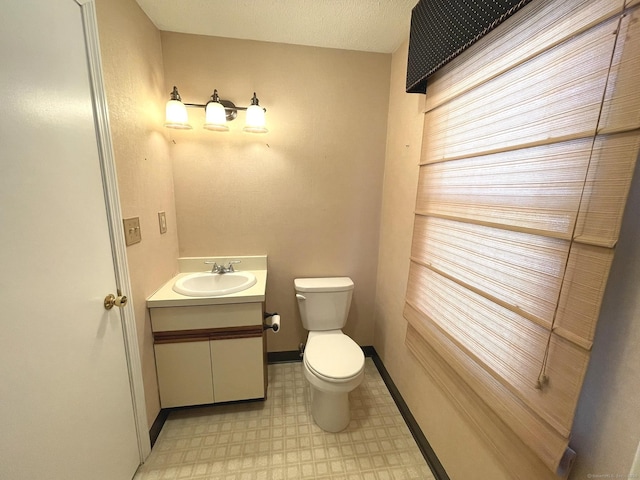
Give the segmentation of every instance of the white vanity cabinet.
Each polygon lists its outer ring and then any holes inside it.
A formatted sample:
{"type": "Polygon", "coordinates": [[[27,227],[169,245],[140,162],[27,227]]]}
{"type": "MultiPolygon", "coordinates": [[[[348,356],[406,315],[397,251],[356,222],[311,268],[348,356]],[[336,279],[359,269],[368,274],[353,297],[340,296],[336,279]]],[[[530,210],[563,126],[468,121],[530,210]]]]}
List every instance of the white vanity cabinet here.
{"type": "Polygon", "coordinates": [[[263,316],[263,303],[248,303],[150,308],[158,381],[162,408],[264,398],[266,394],[266,351],[262,324],[263,316]]]}

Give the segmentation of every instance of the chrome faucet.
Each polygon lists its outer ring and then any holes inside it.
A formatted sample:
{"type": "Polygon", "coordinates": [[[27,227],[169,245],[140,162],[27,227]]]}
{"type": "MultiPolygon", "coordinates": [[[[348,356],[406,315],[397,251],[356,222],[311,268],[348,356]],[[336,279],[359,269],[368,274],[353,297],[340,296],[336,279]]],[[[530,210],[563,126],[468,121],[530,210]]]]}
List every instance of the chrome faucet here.
{"type": "Polygon", "coordinates": [[[227,266],[222,265],[218,265],[217,262],[207,261],[203,262],[206,264],[212,264],[212,268],[211,273],[218,274],[230,273],[235,272],[233,265],[242,262],[239,260],[235,260],[229,262],[227,266]]]}

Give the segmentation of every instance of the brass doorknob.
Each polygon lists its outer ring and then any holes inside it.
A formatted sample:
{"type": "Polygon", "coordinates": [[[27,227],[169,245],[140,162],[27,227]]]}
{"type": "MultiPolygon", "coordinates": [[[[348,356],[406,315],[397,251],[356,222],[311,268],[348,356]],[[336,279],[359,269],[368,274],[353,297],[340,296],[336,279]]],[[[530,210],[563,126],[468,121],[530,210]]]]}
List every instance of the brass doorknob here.
{"type": "Polygon", "coordinates": [[[104,306],[106,310],[110,310],[115,306],[122,308],[126,304],[128,300],[126,296],[122,295],[117,296],[110,294],[105,297],[104,302],[104,306]]]}

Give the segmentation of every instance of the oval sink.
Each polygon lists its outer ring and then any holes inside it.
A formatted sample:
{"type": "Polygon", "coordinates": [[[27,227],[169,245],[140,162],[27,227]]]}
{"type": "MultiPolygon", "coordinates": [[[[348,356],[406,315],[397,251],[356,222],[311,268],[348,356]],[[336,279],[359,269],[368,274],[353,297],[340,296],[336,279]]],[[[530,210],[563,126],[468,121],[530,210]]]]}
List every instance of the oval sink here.
{"type": "Polygon", "coordinates": [[[239,292],[249,288],[257,282],[255,275],[249,272],[236,272],[221,274],[206,272],[198,272],[181,277],[174,283],[173,290],[178,293],[188,296],[201,297],[216,296],[239,292]]]}

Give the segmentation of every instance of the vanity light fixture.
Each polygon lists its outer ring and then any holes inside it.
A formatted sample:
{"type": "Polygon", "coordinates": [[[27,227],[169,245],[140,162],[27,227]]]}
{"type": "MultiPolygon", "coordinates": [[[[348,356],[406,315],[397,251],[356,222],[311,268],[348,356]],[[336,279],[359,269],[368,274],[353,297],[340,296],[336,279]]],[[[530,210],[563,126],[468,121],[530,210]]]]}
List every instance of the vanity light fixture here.
{"type": "Polygon", "coordinates": [[[170,99],[166,105],[166,120],[164,126],[169,128],[182,129],[191,129],[192,127],[188,122],[188,115],[186,110],[186,106],[182,103],[179,93],[176,87],[174,86],[170,99]]]}
{"type": "Polygon", "coordinates": [[[214,131],[228,131],[227,122],[236,119],[238,110],[246,111],[246,122],[243,131],[253,133],[265,133],[269,131],[265,128],[265,109],[259,105],[259,101],[254,91],[249,107],[241,107],[228,100],[221,100],[216,89],[212,95],[210,101],[204,104],[183,103],[177,88],[174,86],[171,95],[171,99],[167,102],[165,127],[180,129],[191,129],[188,119],[186,107],[196,107],[205,109],[205,121],[203,128],[214,131]]]}
{"type": "Polygon", "coordinates": [[[217,90],[215,89],[210,101],[205,105],[205,121],[204,128],[209,130],[218,131],[227,131],[230,129],[226,124],[226,118],[227,114],[225,108],[220,99],[217,90]]]}
{"type": "Polygon", "coordinates": [[[254,94],[251,100],[251,105],[246,110],[246,122],[243,131],[253,133],[266,133],[267,129],[265,127],[265,110],[259,106],[259,101],[254,91],[254,94]]]}

